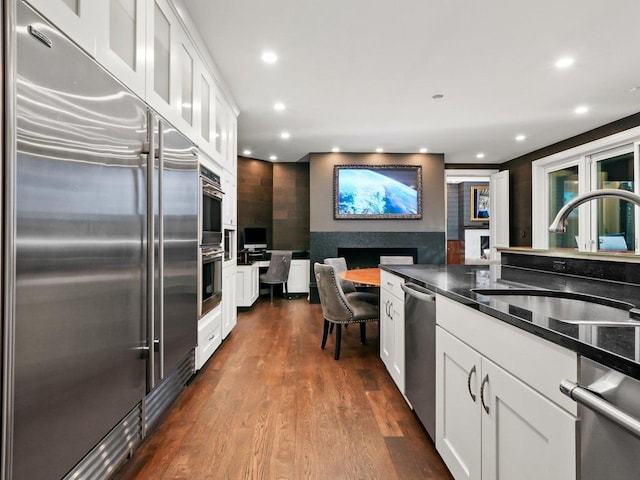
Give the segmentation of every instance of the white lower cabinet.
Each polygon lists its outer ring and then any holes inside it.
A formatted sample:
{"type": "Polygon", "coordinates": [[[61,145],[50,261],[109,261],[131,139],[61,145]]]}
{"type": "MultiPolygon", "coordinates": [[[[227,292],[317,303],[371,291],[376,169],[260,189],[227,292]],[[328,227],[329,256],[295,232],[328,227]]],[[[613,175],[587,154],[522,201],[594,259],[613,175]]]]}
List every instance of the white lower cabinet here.
{"type": "Polygon", "coordinates": [[[206,362],[220,345],[222,341],[222,308],[218,306],[198,320],[198,327],[196,355],[195,356],[196,370],[199,370],[206,362]]]}
{"type": "Polygon", "coordinates": [[[405,394],[405,369],[404,308],[404,293],[399,286],[405,282],[402,278],[385,271],[381,271],[380,306],[380,355],[382,360],[401,393],[405,394]]]}
{"type": "Polygon", "coordinates": [[[236,265],[234,264],[223,269],[223,286],[222,309],[223,313],[222,322],[222,338],[225,339],[237,323],[236,294],[236,265]]]}
{"type": "MultiPolygon", "coordinates": [[[[521,371],[516,358],[515,367],[507,363],[499,365],[474,348],[441,327],[436,326],[436,448],[456,480],[466,479],[563,480],[576,479],[576,451],[577,421],[575,416],[527,384],[527,378],[517,378],[510,370],[521,371]]],[[[540,352],[537,343],[530,353],[530,363],[538,362],[540,352]]],[[[570,359],[566,366],[561,359],[557,367],[560,371],[573,368],[570,359]]],[[[467,320],[482,320],[483,314],[474,311],[471,319],[467,314],[467,320]]],[[[460,317],[455,320],[465,321],[464,310],[454,312],[460,317]]],[[[552,369],[546,371],[545,375],[563,377],[552,369]]],[[[510,337],[514,332],[507,330],[506,341],[514,340],[510,337]]],[[[505,338],[494,337],[498,347],[505,338]]],[[[519,348],[527,350],[527,338],[519,348]]],[[[557,353],[555,349],[551,349],[550,355],[557,353]]]]}
{"type": "Polygon", "coordinates": [[[287,285],[288,293],[309,293],[309,275],[310,261],[307,259],[293,259],[291,262],[287,285]]]}
{"type": "Polygon", "coordinates": [[[251,307],[257,299],[259,295],[259,267],[257,263],[247,265],[238,265],[236,269],[236,289],[235,293],[236,297],[236,303],[237,307],[251,307]]]}

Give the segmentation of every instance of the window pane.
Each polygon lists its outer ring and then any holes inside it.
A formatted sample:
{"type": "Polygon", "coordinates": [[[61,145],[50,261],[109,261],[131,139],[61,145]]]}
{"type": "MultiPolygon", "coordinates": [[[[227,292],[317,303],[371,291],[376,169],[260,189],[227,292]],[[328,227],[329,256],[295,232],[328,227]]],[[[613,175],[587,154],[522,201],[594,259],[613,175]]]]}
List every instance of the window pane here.
{"type": "Polygon", "coordinates": [[[202,77],[201,82],[201,134],[204,139],[208,142],[210,142],[210,87],[204,77],[202,77]]]}
{"type": "Polygon", "coordinates": [[[117,55],[133,69],[135,70],[136,52],[136,0],[110,0],[109,37],[109,46],[117,55]]]}
{"type": "Polygon", "coordinates": [[[191,126],[192,122],[192,114],[193,92],[192,83],[193,85],[193,60],[183,45],[182,54],[182,91],[181,106],[182,116],[191,126]]]}
{"type": "MultiPolygon", "coordinates": [[[[555,217],[560,208],[567,203],[578,194],[578,165],[553,172],[549,174],[549,223],[555,217]]],[[[577,248],[578,224],[578,209],[574,209],[569,215],[566,233],[562,234],[549,233],[549,248],[577,248]]]]}
{"type": "Polygon", "coordinates": [[[169,93],[170,63],[170,24],[156,3],[155,8],[154,35],[154,89],[168,104],[170,101],[169,93]]]}
{"type": "MultiPolygon", "coordinates": [[[[615,251],[634,251],[635,225],[635,216],[634,205],[629,202],[613,198],[597,199],[598,217],[597,225],[598,245],[598,250],[615,251]]],[[[628,153],[597,162],[597,189],[617,189],[633,191],[634,187],[633,182],[634,175],[633,154],[628,153]]]]}

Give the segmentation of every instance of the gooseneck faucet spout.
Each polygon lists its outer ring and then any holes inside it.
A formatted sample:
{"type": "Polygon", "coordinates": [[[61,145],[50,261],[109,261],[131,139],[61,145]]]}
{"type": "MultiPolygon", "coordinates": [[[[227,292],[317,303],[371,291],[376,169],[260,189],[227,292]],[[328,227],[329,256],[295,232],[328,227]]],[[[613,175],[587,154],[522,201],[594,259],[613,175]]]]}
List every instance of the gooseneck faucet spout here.
{"type": "Polygon", "coordinates": [[[585,202],[600,198],[617,198],[628,201],[640,207],[640,195],[625,190],[609,189],[600,189],[587,192],[574,198],[566,204],[560,209],[552,223],[549,227],[549,231],[555,233],[562,233],[566,231],[567,220],[570,213],[577,207],[585,202]]]}

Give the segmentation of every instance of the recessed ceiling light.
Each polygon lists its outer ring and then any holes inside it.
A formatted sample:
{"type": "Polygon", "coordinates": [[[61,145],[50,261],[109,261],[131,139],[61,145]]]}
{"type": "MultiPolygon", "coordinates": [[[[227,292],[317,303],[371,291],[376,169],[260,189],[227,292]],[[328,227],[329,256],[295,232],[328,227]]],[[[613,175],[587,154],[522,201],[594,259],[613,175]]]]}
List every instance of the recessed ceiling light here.
{"type": "Polygon", "coordinates": [[[252,151],[251,153],[251,150],[246,149],[243,151],[243,155],[247,156],[251,155],[252,151]]]}
{"type": "Polygon", "coordinates": [[[476,158],[481,159],[485,157],[485,154],[483,153],[478,153],[476,156],[476,158]]]}
{"type": "Polygon", "coordinates": [[[433,96],[432,94],[432,99],[439,100],[437,99],[441,99],[445,96],[442,94],[434,94],[433,96]]]}
{"type": "Polygon", "coordinates": [[[340,148],[338,147],[333,147],[332,150],[333,153],[337,153],[340,152],[340,148]]]}
{"type": "Polygon", "coordinates": [[[383,153],[384,151],[385,150],[381,147],[377,147],[375,151],[378,153],[383,153]]]}
{"type": "Polygon", "coordinates": [[[280,134],[280,138],[285,139],[289,139],[290,137],[290,133],[288,132],[281,132],[280,134]]]}
{"type": "Polygon", "coordinates": [[[515,138],[516,141],[524,141],[526,138],[526,136],[522,134],[518,134],[515,138]]]}
{"type": "Polygon", "coordinates": [[[427,153],[428,149],[427,151],[427,148],[420,148],[419,151],[419,153],[427,153]]]}
{"type": "Polygon", "coordinates": [[[586,106],[579,106],[573,111],[577,114],[584,114],[588,112],[589,110],[590,109],[586,106]]]}
{"type": "Polygon", "coordinates": [[[275,155],[271,155],[269,158],[269,160],[273,161],[277,160],[277,156],[275,155]]]}
{"type": "Polygon", "coordinates": [[[635,86],[631,88],[628,90],[632,92],[640,91],[640,86],[635,86]]]}
{"type": "Polygon", "coordinates": [[[280,102],[276,102],[274,105],[274,109],[277,111],[281,111],[285,110],[286,107],[284,103],[280,102]]]}
{"type": "Polygon", "coordinates": [[[555,64],[556,68],[561,69],[567,68],[574,64],[574,59],[570,57],[563,57],[559,59],[558,59],[555,64]]]}
{"type": "Polygon", "coordinates": [[[270,51],[264,51],[262,55],[262,60],[266,63],[271,64],[275,63],[278,59],[278,57],[274,52],[270,51]]]}

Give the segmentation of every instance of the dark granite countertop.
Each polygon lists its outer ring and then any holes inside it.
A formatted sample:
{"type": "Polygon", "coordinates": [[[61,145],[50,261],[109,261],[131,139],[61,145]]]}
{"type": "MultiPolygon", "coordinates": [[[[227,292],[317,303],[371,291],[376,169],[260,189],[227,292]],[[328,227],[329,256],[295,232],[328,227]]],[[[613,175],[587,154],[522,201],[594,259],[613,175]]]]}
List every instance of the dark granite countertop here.
{"type": "Polygon", "coordinates": [[[604,326],[568,324],[549,317],[542,318],[525,309],[500,301],[495,301],[471,291],[477,288],[505,288],[523,286],[530,288],[542,288],[581,293],[624,301],[640,307],[640,286],[618,282],[598,281],[555,274],[532,272],[499,265],[447,265],[443,266],[425,265],[381,265],[382,269],[419,284],[433,291],[554,343],[640,380],[640,328],[625,326],[604,326]]]}

